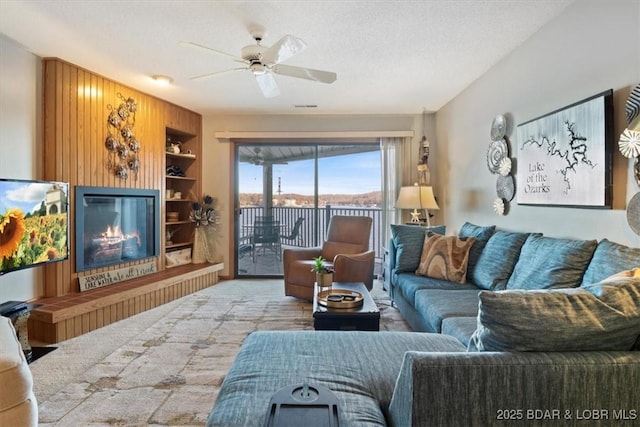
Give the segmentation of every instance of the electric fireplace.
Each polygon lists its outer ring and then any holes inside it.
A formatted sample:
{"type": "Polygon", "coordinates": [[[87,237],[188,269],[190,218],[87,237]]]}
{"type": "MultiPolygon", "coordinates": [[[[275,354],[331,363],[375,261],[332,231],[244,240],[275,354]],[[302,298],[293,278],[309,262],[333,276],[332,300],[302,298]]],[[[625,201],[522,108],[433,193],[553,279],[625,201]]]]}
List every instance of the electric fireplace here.
{"type": "Polygon", "coordinates": [[[105,267],[142,259],[158,256],[160,251],[160,203],[158,190],[134,189],[77,186],[75,190],[76,242],[76,272],[105,267]]]}

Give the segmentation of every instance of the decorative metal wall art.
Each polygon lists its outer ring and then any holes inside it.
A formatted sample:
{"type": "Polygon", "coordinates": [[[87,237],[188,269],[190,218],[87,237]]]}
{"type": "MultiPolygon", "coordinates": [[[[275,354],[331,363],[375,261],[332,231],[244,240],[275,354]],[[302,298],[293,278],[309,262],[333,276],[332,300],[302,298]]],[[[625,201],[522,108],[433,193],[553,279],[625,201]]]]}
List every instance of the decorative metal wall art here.
{"type": "Polygon", "coordinates": [[[487,165],[490,173],[498,175],[496,182],[496,191],[497,197],[493,203],[494,212],[498,215],[505,215],[508,211],[508,204],[513,198],[515,194],[515,184],[512,174],[512,162],[510,156],[509,140],[506,134],[508,126],[507,118],[503,115],[498,115],[492,121],[490,133],[491,140],[487,152],[487,165]]]}
{"type": "Polygon", "coordinates": [[[141,144],[136,138],[133,131],[135,124],[135,114],[137,109],[137,105],[132,97],[126,98],[120,93],[117,93],[118,98],[122,101],[116,109],[110,104],[106,106],[110,111],[107,120],[107,130],[108,134],[105,140],[105,146],[109,154],[106,167],[111,172],[120,179],[127,180],[130,171],[137,180],[137,174],[140,168],[139,152],[141,148],[141,144]]]}
{"type": "Polygon", "coordinates": [[[618,143],[619,149],[622,155],[628,158],[635,158],[634,165],[634,178],[637,184],[640,188],[640,83],[632,89],[625,106],[627,123],[627,127],[620,136],[618,143]]]}
{"type": "Polygon", "coordinates": [[[517,126],[519,172],[517,177],[518,203],[525,205],[549,205],[571,207],[611,207],[612,191],[612,155],[611,148],[613,144],[613,91],[609,90],[517,126]]]}
{"type": "MultiPolygon", "coordinates": [[[[640,188],[640,84],[636,84],[631,91],[625,106],[627,123],[628,127],[625,129],[620,137],[618,144],[621,154],[628,158],[634,158],[633,175],[636,183],[640,188]]],[[[628,223],[631,228],[636,234],[640,235],[640,192],[637,192],[631,199],[627,205],[627,217],[628,223]]]]}
{"type": "Polygon", "coordinates": [[[627,217],[628,223],[630,227],[636,234],[640,235],[640,191],[632,197],[627,206],[627,217]]]}
{"type": "Polygon", "coordinates": [[[507,121],[505,115],[498,115],[493,119],[491,127],[491,140],[494,141],[500,140],[505,137],[507,129],[507,121]]]}

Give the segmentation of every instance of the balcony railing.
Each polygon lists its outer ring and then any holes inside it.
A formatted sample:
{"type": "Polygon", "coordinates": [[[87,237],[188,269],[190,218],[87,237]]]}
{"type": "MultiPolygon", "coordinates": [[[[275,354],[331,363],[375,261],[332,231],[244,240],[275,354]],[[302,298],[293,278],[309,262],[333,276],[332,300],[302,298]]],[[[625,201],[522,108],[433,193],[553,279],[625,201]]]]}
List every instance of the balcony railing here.
{"type": "MultiPolygon", "coordinates": [[[[296,221],[300,217],[304,218],[300,230],[301,239],[297,239],[290,241],[283,241],[284,245],[308,247],[320,246],[326,238],[329,222],[332,216],[336,215],[357,216],[366,216],[371,217],[373,221],[369,247],[374,250],[377,262],[383,258],[382,225],[381,208],[335,207],[328,205],[322,208],[290,207],[272,207],[270,215],[284,225],[281,234],[286,235],[290,234],[296,221]]],[[[242,207],[239,219],[239,229],[240,245],[250,237],[246,232],[254,222],[256,217],[265,215],[264,209],[260,207],[242,207]]]]}

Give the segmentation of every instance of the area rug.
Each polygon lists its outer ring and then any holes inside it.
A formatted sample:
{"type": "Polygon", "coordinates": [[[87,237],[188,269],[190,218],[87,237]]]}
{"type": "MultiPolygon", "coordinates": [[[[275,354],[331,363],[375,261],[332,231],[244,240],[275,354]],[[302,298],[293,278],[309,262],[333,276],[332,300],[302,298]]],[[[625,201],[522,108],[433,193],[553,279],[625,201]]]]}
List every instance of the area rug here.
{"type": "MultiPolygon", "coordinates": [[[[39,403],[40,426],[121,425],[131,426],[164,425],[197,426],[204,425],[215,401],[220,386],[245,337],[254,330],[294,330],[313,329],[311,304],[283,295],[283,280],[234,280],[222,282],[212,287],[76,338],[57,344],[58,349],[30,364],[34,378],[35,393],[39,403]]],[[[381,331],[410,330],[376,280],[372,294],[381,312],[381,331]]]]}

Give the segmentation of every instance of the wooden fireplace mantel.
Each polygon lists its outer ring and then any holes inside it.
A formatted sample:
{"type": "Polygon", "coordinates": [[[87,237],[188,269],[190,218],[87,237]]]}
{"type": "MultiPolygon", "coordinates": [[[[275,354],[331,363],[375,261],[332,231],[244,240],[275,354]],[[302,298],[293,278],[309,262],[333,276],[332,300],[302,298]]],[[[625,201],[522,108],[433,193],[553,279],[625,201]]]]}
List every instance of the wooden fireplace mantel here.
{"type": "Polygon", "coordinates": [[[43,298],[33,302],[39,306],[31,312],[29,320],[29,332],[31,338],[48,343],[55,343],[75,337],[174,300],[218,283],[218,272],[225,268],[223,263],[217,264],[188,264],[86,292],[70,294],[58,297],[43,298]]]}

